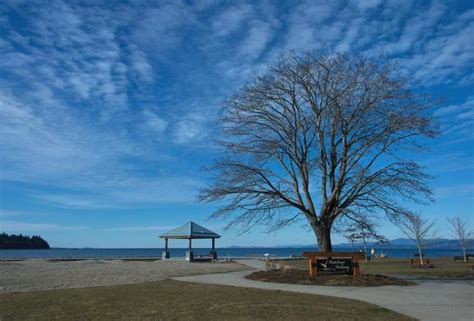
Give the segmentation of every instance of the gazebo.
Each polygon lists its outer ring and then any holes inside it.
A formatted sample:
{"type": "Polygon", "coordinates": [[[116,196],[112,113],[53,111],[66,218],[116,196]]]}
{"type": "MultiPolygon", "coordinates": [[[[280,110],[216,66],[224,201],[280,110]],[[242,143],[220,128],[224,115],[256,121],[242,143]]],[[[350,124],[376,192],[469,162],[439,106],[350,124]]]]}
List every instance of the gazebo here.
{"type": "Polygon", "coordinates": [[[165,238],[165,246],[164,250],[162,254],[162,259],[169,259],[170,255],[168,249],[168,239],[188,239],[188,250],[186,253],[186,260],[193,261],[194,257],[192,249],[192,239],[212,239],[212,248],[210,254],[210,258],[217,259],[217,253],[215,250],[215,239],[221,237],[220,235],[205,228],[196,223],[191,221],[164,234],[160,235],[160,238],[165,238]]]}

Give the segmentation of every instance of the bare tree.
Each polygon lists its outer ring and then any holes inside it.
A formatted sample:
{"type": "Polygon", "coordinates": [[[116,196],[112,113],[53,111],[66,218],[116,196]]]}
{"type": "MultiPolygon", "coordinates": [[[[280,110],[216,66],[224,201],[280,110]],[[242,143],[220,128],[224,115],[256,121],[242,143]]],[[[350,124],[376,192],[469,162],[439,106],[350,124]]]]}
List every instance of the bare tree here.
{"type": "Polygon", "coordinates": [[[468,247],[469,243],[473,237],[473,231],[469,230],[468,227],[468,221],[467,219],[463,220],[461,217],[457,216],[458,217],[448,218],[447,219],[452,226],[452,230],[454,234],[458,239],[460,243],[463,253],[464,262],[467,263],[467,259],[466,250],[468,247]]]}
{"type": "Polygon", "coordinates": [[[303,55],[293,54],[269,67],[265,75],[256,77],[226,102],[222,122],[222,137],[219,142],[224,154],[210,169],[214,174],[212,183],[201,191],[200,199],[204,201],[218,201],[222,206],[212,214],[214,218],[232,218],[228,226],[236,225],[246,231],[256,225],[267,225],[274,231],[303,218],[315,233],[320,250],[332,252],[331,231],[335,219],[342,215],[350,216],[354,213],[382,211],[391,219],[407,211],[402,204],[408,200],[421,201],[428,199],[431,192],[425,183],[429,178],[416,163],[406,157],[406,151],[423,148],[419,138],[432,137],[436,134],[429,111],[434,102],[428,97],[414,92],[410,81],[401,75],[398,68],[384,58],[372,59],[337,54],[325,56],[313,51],[303,55]]]}
{"type": "Polygon", "coordinates": [[[358,238],[358,236],[356,232],[356,228],[352,227],[348,227],[344,232],[345,232],[343,236],[350,242],[352,252],[354,252],[354,243],[358,238]]]}
{"type": "Polygon", "coordinates": [[[354,250],[353,243],[358,240],[362,241],[364,252],[366,255],[366,262],[368,262],[367,251],[367,241],[375,241],[381,243],[386,243],[387,239],[376,231],[376,223],[367,216],[362,215],[358,215],[358,220],[352,220],[348,223],[342,223],[343,227],[338,229],[343,233],[344,233],[344,237],[350,241],[352,250],[354,250]]]}
{"type": "Polygon", "coordinates": [[[427,241],[431,240],[435,237],[435,233],[433,229],[434,225],[434,222],[424,218],[418,213],[407,213],[400,217],[399,216],[398,226],[405,235],[409,238],[415,241],[417,245],[420,264],[422,266],[424,265],[423,256],[423,249],[427,241]]]}

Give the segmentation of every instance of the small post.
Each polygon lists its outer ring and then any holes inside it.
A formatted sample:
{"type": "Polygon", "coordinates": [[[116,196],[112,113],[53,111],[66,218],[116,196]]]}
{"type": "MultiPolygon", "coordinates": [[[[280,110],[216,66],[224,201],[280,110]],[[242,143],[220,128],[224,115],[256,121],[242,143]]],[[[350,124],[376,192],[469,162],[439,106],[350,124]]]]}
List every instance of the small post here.
{"type": "Polygon", "coordinates": [[[170,258],[170,257],[168,249],[168,238],[165,238],[165,248],[162,254],[162,259],[165,260],[170,258]]]}
{"type": "Polygon", "coordinates": [[[360,259],[361,259],[365,258],[367,254],[365,253],[361,254],[357,253],[352,256],[353,268],[353,276],[358,276],[362,275],[361,269],[360,266],[360,259]]]}
{"type": "Polygon", "coordinates": [[[192,239],[191,238],[187,239],[189,240],[188,246],[188,250],[186,254],[186,260],[191,261],[189,262],[193,261],[192,243],[192,239]]]}
{"type": "Polygon", "coordinates": [[[353,276],[359,276],[361,275],[359,259],[357,256],[354,256],[353,259],[353,276]]]}
{"type": "Polygon", "coordinates": [[[210,255],[211,255],[214,260],[218,259],[217,258],[217,252],[215,250],[215,238],[212,238],[212,247],[210,255]]]}
{"type": "Polygon", "coordinates": [[[314,257],[310,257],[308,261],[309,261],[309,274],[310,276],[314,276],[317,275],[317,267],[316,258],[314,257]]]}

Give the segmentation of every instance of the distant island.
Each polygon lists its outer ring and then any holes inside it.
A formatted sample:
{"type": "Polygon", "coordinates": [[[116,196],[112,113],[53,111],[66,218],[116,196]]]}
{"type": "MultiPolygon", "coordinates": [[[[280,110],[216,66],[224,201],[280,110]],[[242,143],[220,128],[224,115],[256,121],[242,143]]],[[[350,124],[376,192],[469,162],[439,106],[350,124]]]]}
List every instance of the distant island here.
{"type": "MultiPolygon", "coordinates": [[[[416,242],[413,240],[405,238],[397,238],[399,239],[392,240],[387,243],[382,244],[375,242],[368,242],[366,246],[375,247],[381,249],[409,249],[416,248],[416,242]]],[[[459,240],[451,239],[438,238],[436,239],[425,240],[424,249],[460,249],[459,240]]],[[[342,243],[334,247],[351,247],[351,243],[342,243]]],[[[474,244],[473,242],[474,240],[468,240],[468,244],[474,244]]],[[[355,246],[359,243],[354,243],[355,246]]]]}
{"type": "MultiPolygon", "coordinates": [[[[389,241],[388,243],[382,244],[375,242],[367,242],[367,247],[375,247],[379,249],[412,249],[416,248],[416,243],[412,240],[404,238],[399,238],[389,241]]],[[[451,239],[434,239],[432,240],[427,240],[424,249],[460,249],[459,240],[451,239]]],[[[270,246],[240,246],[232,245],[227,248],[317,248],[317,244],[282,244],[284,245],[270,246]]],[[[333,245],[333,249],[344,249],[351,248],[351,243],[341,243],[333,245]]],[[[469,240],[469,244],[474,244],[474,240],[469,240]]],[[[361,245],[361,243],[354,243],[353,246],[361,245]]]]}
{"type": "Polygon", "coordinates": [[[0,236],[0,249],[50,249],[49,243],[39,236],[31,236],[33,237],[25,236],[20,234],[18,235],[13,234],[9,235],[3,232],[0,236]]]}

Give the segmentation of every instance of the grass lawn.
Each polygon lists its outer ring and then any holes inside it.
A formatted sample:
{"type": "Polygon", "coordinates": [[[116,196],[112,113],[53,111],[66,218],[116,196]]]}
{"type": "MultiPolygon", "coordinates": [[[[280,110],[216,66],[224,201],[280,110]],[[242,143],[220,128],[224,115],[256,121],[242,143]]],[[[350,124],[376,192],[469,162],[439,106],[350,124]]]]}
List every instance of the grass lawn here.
{"type": "MultiPolygon", "coordinates": [[[[410,264],[410,259],[386,258],[375,258],[365,264],[365,261],[361,261],[361,269],[363,273],[372,274],[403,275],[418,276],[455,278],[460,277],[474,277],[472,270],[473,263],[466,263],[459,261],[454,261],[452,257],[436,257],[434,258],[429,258],[430,262],[435,267],[431,268],[422,268],[412,267],[410,264]]],[[[307,260],[285,260],[283,261],[274,262],[305,269],[309,268],[307,260]]]]}
{"type": "Polygon", "coordinates": [[[0,320],[172,320],[382,320],[415,320],[411,318],[374,305],[353,300],[287,292],[213,285],[198,284],[167,280],[165,281],[120,286],[54,290],[4,294],[0,295],[0,320]]]}

